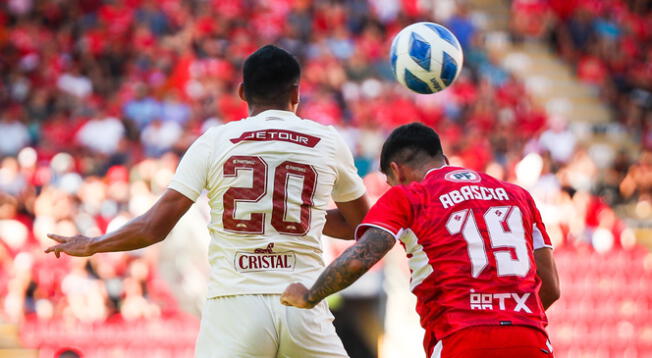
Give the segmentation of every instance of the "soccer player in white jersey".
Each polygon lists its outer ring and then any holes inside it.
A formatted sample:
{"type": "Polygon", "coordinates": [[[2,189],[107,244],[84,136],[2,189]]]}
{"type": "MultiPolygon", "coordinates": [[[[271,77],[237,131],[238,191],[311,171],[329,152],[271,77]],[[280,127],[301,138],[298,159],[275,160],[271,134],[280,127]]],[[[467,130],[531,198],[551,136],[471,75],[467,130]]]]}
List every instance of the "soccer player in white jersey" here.
{"type": "Polygon", "coordinates": [[[288,283],[297,281],[308,284],[316,280],[323,268],[321,233],[344,239],[353,239],[353,232],[368,210],[364,186],[356,171],[350,151],[334,128],[299,118],[295,113],[299,100],[300,66],[294,57],[282,49],[269,45],[259,49],[244,62],[240,97],[248,103],[250,117],[211,129],[194,142],[182,159],[168,189],[153,207],[118,230],[98,237],[48,235],[59,243],[47,249],[59,257],[61,252],[75,256],[88,256],[100,252],[123,251],[142,248],[163,240],[204,189],[207,193],[211,209],[209,258],[212,269],[196,350],[196,357],[288,357],[299,358],[347,356],[332,324],[333,318],[325,302],[315,310],[303,310],[281,305],[278,299],[288,283]],[[336,203],[337,209],[326,211],[331,199],[336,203]]]}

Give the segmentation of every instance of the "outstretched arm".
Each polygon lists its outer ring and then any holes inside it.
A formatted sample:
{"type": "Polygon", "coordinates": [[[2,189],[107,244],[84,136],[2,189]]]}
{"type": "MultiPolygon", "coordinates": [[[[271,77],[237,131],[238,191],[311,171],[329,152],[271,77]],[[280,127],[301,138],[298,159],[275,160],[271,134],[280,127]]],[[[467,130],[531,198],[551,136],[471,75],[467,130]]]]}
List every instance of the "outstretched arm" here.
{"type": "Polygon", "coordinates": [[[168,189],[149,211],[142,215],[135,218],[121,228],[115,231],[96,238],[91,238],[81,235],[67,237],[48,233],[48,237],[60,243],[45,250],[46,254],[53,251],[58,259],[61,252],[74,256],[89,256],[101,252],[127,251],[142,248],[158,242],[164,239],[193,203],[189,198],[172,189],[168,189]]]}
{"type": "Polygon", "coordinates": [[[325,269],[312,287],[308,290],[302,283],[295,283],[288,286],[281,298],[281,302],[285,305],[303,308],[312,308],[328,296],[349,286],[366,272],[376,263],[394,246],[396,239],[386,231],[375,228],[369,228],[358,242],[347,250],[325,269]]]}

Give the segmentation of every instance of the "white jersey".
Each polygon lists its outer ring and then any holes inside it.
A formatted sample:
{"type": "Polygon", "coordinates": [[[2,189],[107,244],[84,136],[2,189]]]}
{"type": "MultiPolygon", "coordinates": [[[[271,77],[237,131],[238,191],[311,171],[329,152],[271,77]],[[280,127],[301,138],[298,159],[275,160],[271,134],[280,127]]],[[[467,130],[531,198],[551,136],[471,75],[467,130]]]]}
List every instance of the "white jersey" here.
{"type": "Polygon", "coordinates": [[[297,281],[309,284],[315,281],[323,268],[321,237],[330,198],[337,202],[351,201],[362,196],[366,189],[357,173],[351,153],[341,137],[332,126],[324,126],[309,120],[303,120],[290,111],[268,110],[255,116],[210,129],[193,143],[182,159],[169,186],[194,201],[206,189],[211,209],[209,259],[211,266],[211,275],[208,292],[208,298],[242,294],[281,294],[290,282],[297,281]]]}

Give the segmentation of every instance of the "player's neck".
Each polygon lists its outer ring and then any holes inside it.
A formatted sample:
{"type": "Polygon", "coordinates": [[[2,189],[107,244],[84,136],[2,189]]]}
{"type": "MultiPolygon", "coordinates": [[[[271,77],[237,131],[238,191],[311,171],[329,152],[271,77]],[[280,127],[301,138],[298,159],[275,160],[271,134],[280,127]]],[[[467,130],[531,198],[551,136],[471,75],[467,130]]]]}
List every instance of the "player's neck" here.
{"type": "Polygon", "coordinates": [[[446,161],[440,160],[434,160],[422,166],[420,172],[420,176],[423,180],[427,174],[433,170],[439,169],[447,165],[446,161]]]}
{"type": "Polygon", "coordinates": [[[291,105],[284,106],[274,105],[268,105],[250,104],[249,107],[249,116],[255,116],[265,111],[270,110],[276,110],[294,112],[291,105]]]}

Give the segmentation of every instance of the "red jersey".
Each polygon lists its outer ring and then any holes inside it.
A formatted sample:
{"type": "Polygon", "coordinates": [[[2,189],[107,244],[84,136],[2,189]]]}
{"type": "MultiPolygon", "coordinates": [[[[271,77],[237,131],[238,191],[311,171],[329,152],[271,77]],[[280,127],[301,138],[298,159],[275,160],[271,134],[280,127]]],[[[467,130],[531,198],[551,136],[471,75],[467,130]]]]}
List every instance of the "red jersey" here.
{"type": "Polygon", "coordinates": [[[368,227],[376,227],[388,231],[399,240],[406,250],[411,272],[411,289],[417,298],[417,311],[426,330],[426,347],[459,330],[477,325],[526,325],[545,331],[547,319],[538,294],[541,282],[536,273],[533,250],[543,247],[551,247],[551,243],[531,195],[520,187],[468,169],[447,166],[429,171],[422,182],[393,187],[373,206],[357,230],[356,237],[360,237],[368,227]]]}

